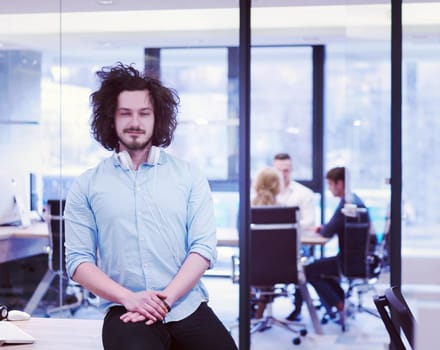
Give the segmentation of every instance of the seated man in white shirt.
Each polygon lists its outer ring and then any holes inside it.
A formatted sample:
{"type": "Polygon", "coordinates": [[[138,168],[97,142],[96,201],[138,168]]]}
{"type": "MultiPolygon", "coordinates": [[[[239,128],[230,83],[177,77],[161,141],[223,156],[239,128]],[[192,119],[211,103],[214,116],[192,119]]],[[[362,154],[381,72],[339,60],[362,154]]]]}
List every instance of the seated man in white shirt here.
{"type": "Polygon", "coordinates": [[[293,169],[292,162],[290,155],[286,153],[279,153],[274,156],[273,167],[281,173],[283,178],[283,187],[277,199],[278,202],[284,205],[291,206],[298,206],[300,209],[300,227],[302,231],[307,230],[314,230],[316,226],[315,211],[315,200],[314,193],[312,190],[296,181],[292,180],[292,173],[293,169]]]}
{"type": "MultiPolygon", "coordinates": [[[[281,193],[277,196],[277,202],[284,205],[293,206],[298,206],[300,209],[300,217],[299,222],[301,231],[313,230],[316,226],[315,203],[315,199],[313,191],[296,181],[292,180],[292,169],[293,171],[292,161],[290,155],[286,153],[279,153],[274,156],[273,163],[273,167],[282,173],[283,181],[283,185],[281,193]]],[[[300,295],[299,289],[297,289],[295,295],[295,308],[286,319],[293,321],[301,319],[300,318],[302,299],[300,295]]]]}

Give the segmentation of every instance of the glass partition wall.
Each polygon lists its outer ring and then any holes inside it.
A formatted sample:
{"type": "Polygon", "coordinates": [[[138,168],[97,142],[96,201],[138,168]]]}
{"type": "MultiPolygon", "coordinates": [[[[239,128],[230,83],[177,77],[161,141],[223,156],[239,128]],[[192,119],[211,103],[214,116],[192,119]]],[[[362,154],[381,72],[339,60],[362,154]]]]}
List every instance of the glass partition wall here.
{"type": "MultiPolygon", "coordinates": [[[[2,151],[0,157],[1,166],[0,175],[0,183],[13,182],[15,200],[8,197],[8,188],[2,187],[0,195],[0,207],[4,210],[6,201],[12,200],[24,209],[15,222],[1,222],[6,224],[13,226],[29,220],[37,222],[44,216],[44,209],[45,175],[54,180],[50,184],[53,198],[60,198],[63,189],[59,187],[62,169],[61,131],[62,117],[60,68],[61,49],[60,2],[57,0],[49,1],[37,9],[34,4],[24,1],[1,3],[0,8],[0,144],[2,151]]],[[[6,253],[2,250],[0,269],[0,287],[2,304],[8,305],[10,309],[22,309],[41,280],[49,265],[49,258],[43,241],[38,249],[30,249],[24,256],[20,255],[20,250],[11,251],[11,260],[5,262],[4,258],[6,253]]],[[[52,293],[53,305],[61,302],[58,293],[52,293]]],[[[54,288],[58,288],[55,281],[54,288]]]]}
{"type": "Polygon", "coordinates": [[[436,180],[439,164],[439,154],[436,150],[439,141],[437,136],[440,126],[440,108],[438,102],[440,91],[440,84],[437,78],[440,67],[438,60],[440,49],[439,37],[440,33],[440,1],[420,3],[403,0],[402,11],[403,30],[402,56],[402,283],[408,285],[422,285],[425,291],[435,289],[435,299],[439,300],[438,287],[440,283],[437,272],[440,265],[440,242],[438,232],[440,221],[437,207],[438,201],[436,180]],[[424,31],[417,30],[423,22],[424,31]]]}
{"type": "MultiPolygon", "coordinates": [[[[327,46],[325,122],[324,132],[325,138],[325,173],[335,167],[345,167],[345,191],[342,197],[333,194],[326,190],[326,221],[330,218],[342,198],[348,203],[356,202],[358,197],[368,209],[371,222],[371,242],[377,242],[376,249],[388,266],[388,252],[385,246],[384,236],[387,232],[387,217],[389,217],[390,195],[389,179],[390,175],[390,144],[391,120],[390,116],[391,106],[391,27],[390,4],[362,4],[349,6],[343,8],[345,41],[331,43],[327,46]]],[[[339,241],[339,246],[347,243],[339,241]]],[[[353,220],[347,215],[346,220],[353,220]]],[[[338,251],[338,245],[333,248],[338,251]]]]}

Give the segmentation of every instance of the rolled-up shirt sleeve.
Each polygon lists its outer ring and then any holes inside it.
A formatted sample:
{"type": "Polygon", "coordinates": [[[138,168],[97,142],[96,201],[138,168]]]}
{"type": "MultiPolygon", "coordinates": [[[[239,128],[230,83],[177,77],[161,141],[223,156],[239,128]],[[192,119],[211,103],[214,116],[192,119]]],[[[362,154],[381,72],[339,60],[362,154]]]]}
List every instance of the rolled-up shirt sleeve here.
{"type": "Polygon", "coordinates": [[[76,269],[81,263],[86,262],[97,263],[97,231],[93,213],[88,203],[86,193],[86,189],[83,184],[88,183],[83,179],[89,175],[85,174],[76,180],[72,186],[66,199],[66,203],[64,215],[65,219],[65,237],[66,259],[66,269],[69,276],[72,277],[76,269]]]}
{"type": "Polygon", "coordinates": [[[209,261],[209,268],[213,268],[217,258],[217,252],[216,247],[217,243],[216,232],[216,227],[212,194],[207,180],[202,175],[196,175],[194,179],[189,197],[187,218],[189,253],[197,253],[209,261]]]}

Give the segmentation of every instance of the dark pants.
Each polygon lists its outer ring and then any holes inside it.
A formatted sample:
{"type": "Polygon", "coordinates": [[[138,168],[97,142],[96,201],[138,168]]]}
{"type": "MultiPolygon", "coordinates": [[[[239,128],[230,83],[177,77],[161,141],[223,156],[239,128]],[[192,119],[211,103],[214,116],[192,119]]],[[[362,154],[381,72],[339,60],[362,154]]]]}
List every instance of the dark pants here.
{"type": "Polygon", "coordinates": [[[104,349],[109,350],[204,350],[236,350],[237,348],[233,339],[224,326],[214,313],[207,303],[203,302],[196,311],[185,319],[175,322],[164,323],[158,322],[149,326],[145,325],[145,322],[129,323],[124,323],[120,320],[120,316],[127,311],[123,306],[112,307],[106,315],[104,321],[102,335],[104,349]]]}
{"type": "Polygon", "coordinates": [[[315,289],[323,304],[330,313],[331,308],[344,301],[344,292],[340,284],[339,258],[335,256],[336,257],[330,257],[319,259],[304,267],[305,271],[306,279],[315,289]]]}

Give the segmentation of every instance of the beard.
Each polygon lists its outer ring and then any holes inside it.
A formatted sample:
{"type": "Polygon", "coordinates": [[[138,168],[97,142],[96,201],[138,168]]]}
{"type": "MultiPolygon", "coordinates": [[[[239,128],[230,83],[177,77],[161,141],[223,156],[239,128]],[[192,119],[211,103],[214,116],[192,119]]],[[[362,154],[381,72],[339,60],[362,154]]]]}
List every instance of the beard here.
{"type": "MultiPolygon", "coordinates": [[[[145,148],[151,144],[152,140],[152,136],[146,139],[143,137],[146,133],[142,134],[141,134],[137,137],[130,136],[124,137],[124,134],[122,136],[119,136],[119,143],[124,146],[127,150],[132,151],[137,151],[145,149],[145,148]]],[[[129,130],[124,130],[124,133],[128,131],[129,130]]]]}

